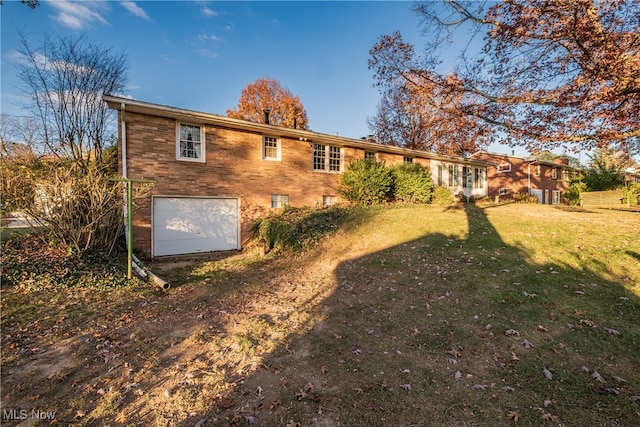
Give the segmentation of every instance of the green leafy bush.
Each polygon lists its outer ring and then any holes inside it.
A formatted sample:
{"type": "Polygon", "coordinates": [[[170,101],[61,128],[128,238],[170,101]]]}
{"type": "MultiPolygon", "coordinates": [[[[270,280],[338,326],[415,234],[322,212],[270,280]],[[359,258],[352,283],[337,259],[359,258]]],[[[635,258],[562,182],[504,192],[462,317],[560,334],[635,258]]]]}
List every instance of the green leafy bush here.
{"type": "Polygon", "coordinates": [[[432,194],[432,181],[430,171],[419,164],[413,163],[404,163],[392,167],[391,169],[394,179],[394,196],[395,200],[407,203],[430,203],[432,194]]]}
{"type": "Polygon", "coordinates": [[[393,176],[390,170],[386,168],[384,163],[378,162],[374,159],[358,159],[351,162],[342,175],[338,191],[341,196],[350,201],[362,204],[372,204],[381,203],[387,200],[391,197],[393,188],[393,176]]]}
{"type": "Polygon", "coordinates": [[[582,180],[582,174],[580,174],[571,180],[569,189],[565,190],[563,194],[564,199],[571,205],[575,205],[576,206],[580,204],[580,192],[587,192],[587,187],[586,183],[582,180]]]}
{"type": "Polygon", "coordinates": [[[634,183],[636,184],[631,184],[626,187],[623,191],[623,201],[630,206],[637,206],[639,202],[640,192],[640,183],[634,183]]]}
{"type": "Polygon", "coordinates": [[[436,186],[433,191],[432,202],[433,204],[443,206],[450,205],[454,203],[454,198],[450,191],[445,187],[440,186],[436,186]]]}
{"type": "Polygon", "coordinates": [[[144,283],[136,277],[127,280],[126,253],[123,242],[115,247],[112,252],[93,250],[79,254],[73,250],[72,246],[62,243],[55,243],[46,239],[47,235],[35,233],[12,237],[3,243],[3,248],[0,258],[3,269],[2,274],[2,286],[13,286],[25,291],[48,290],[77,287],[82,288],[107,289],[124,286],[138,286],[144,283]]]}
{"type": "Polygon", "coordinates": [[[525,192],[521,192],[519,193],[514,193],[513,198],[514,202],[518,203],[527,204],[535,204],[539,203],[539,200],[537,196],[525,192]]]}
{"type": "Polygon", "coordinates": [[[299,252],[312,248],[323,238],[334,233],[344,221],[349,211],[347,207],[339,205],[334,205],[323,207],[288,207],[279,213],[270,213],[267,217],[260,220],[254,225],[253,231],[256,239],[264,239],[267,248],[286,251],[299,252]]]}

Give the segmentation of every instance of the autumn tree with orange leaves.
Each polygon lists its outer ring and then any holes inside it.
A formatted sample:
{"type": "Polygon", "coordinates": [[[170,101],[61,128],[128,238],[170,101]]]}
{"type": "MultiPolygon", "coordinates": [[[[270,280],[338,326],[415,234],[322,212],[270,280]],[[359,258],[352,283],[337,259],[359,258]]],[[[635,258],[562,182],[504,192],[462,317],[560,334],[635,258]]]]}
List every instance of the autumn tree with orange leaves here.
{"type": "Polygon", "coordinates": [[[269,124],[285,127],[294,127],[294,119],[296,128],[308,130],[308,121],[307,114],[298,96],[292,94],[288,88],[282,86],[277,80],[270,78],[259,78],[254,82],[249,84],[242,91],[238,106],[234,109],[227,110],[227,116],[260,123],[264,123],[264,110],[269,108],[269,124]]]}
{"type": "Polygon", "coordinates": [[[455,128],[481,145],[493,138],[525,147],[530,151],[561,148],[575,151],[607,146],[634,154],[640,154],[640,1],[592,0],[507,0],[497,3],[448,1],[442,2],[420,2],[413,7],[422,20],[427,40],[424,57],[417,56],[412,45],[404,42],[400,33],[382,36],[370,52],[369,66],[383,95],[388,97],[399,88],[412,96],[411,100],[428,113],[423,124],[427,136],[447,145],[446,133],[455,128]],[[464,42],[454,68],[442,71],[442,51],[463,38],[464,42]],[[479,41],[483,47],[474,52],[479,41]]]}

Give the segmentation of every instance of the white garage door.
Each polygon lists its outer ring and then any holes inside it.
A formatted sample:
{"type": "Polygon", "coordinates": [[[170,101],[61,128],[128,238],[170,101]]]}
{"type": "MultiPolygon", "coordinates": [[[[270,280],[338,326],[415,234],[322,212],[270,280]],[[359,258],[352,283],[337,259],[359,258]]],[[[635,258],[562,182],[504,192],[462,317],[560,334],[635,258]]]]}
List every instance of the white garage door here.
{"type": "Polygon", "coordinates": [[[240,249],[239,238],[239,202],[237,198],[201,198],[179,197],[153,197],[153,256],[175,255],[224,250],[240,249]]]}

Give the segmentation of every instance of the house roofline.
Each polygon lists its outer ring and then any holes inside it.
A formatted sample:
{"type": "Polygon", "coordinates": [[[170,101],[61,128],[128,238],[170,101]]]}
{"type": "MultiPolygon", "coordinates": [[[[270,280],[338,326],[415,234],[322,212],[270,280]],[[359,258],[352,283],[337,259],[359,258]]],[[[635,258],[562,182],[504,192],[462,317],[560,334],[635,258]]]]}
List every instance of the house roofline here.
{"type": "Polygon", "coordinates": [[[103,95],[103,99],[110,109],[121,111],[124,104],[124,111],[178,119],[187,121],[196,119],[208,124],[212,124],[224,127],[258,133],[276,135],[311,143],[319,143],[360,148],[370,151],[379,151],[435,160],[486,166],[492,164],[489,162],[459,157],[442,155],[426,151],[381,144],[380,143],[305,130],[259,123],[208,113],[141,101],[129,98],[109,95],[103,95]]]}
{"type": "MultiPolygon", "coordinates": [[[[552,161],[543,160],[539,160],[537,156],[518,156],[510,154],[503,153],[491,152],[481,150],[472,154],[470,157],[473,157],[480,154],[484,154],[494,156],[498,156],[505,157],[522,160],[526,163],[541,164],[558,167],[563,167],[573,169],[580,169],[576,167],[568,164],[564,164],[556,163],[552,161]]],[[[499,163],[489,161],[485,161],[492,165],[498,165],[499,163]]]]}

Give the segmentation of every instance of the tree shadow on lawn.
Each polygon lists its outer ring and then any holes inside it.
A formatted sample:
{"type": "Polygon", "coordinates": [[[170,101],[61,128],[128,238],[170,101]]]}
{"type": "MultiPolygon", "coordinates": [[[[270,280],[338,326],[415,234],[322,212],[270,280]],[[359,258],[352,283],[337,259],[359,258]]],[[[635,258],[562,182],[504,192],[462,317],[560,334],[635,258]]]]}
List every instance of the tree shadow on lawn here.
{"type": "Polygon", "coordinates": [[[303,326],[298,336],[289,337],[288,344],[269,355],[259,369],[241,380],[243,385],[233,392],[238,405],[218,414],[220,421],[234,419],[264,425],[285,425],[292,420],[303,425],[512,425],[516,421],[523,424],[606,425],[634,425],[640,412],[634,397],[640,393],[640,332],[637,327],[640,317],[640,297],[631,291],[633,283],[605,279],[603,271],[572,267],[569,263],[536,264],[529,249],[505,243],[488,218],[492,213],[468,203],[465,207],[467,235],[457,234],[454,216],[451,234],[435,233],[339,263],[334,272],[335,290],[314,308],[313,323],[303,326]]]}
{"type": "MultiPolygon", "coordinates": [[[[329,240],[315,252],[294,259],[242,265],[214,279],[129,301],[126,313],[112,312],[113,323],[85,325],[85,334],[68,342],[75,359],[95,364],[86,373],[73,366],[33,389],[36,401],[58,390],[74,397],[60,421],[81,425],[102,425],[110,421],[192,426],[206,417],[206,425],[321,425],[325,426],[448,425],[512,425],[517,418],[522,425],[633,425],[640,411],[632,396],[640,394],[640,297],[631,291],[639,276],[638,269],[612,274],[605,263],[580,267],[568,262],[536,263],[530,245],[507,244],[490,219],[514,213],[501,207],[482,209],[469,203],[462,208],[438,210],[434,208],[381,211],[385,221],[376,223],[387,230],[370,229],[371,212],[343,229],[349,238],[329,240]],[[416,212],[426,213],[420,222],[415,220],[416,212]],[[88,409],[81,402],[97,399],[88,409]],[[592,376],[596,370],[606,384],[592,376]]],[[[550,239],[546,234],[522,229],[524,239],[550,239]]],[[[633,246],[621,254],[633,264],[640,247],[633,246]]]]}

